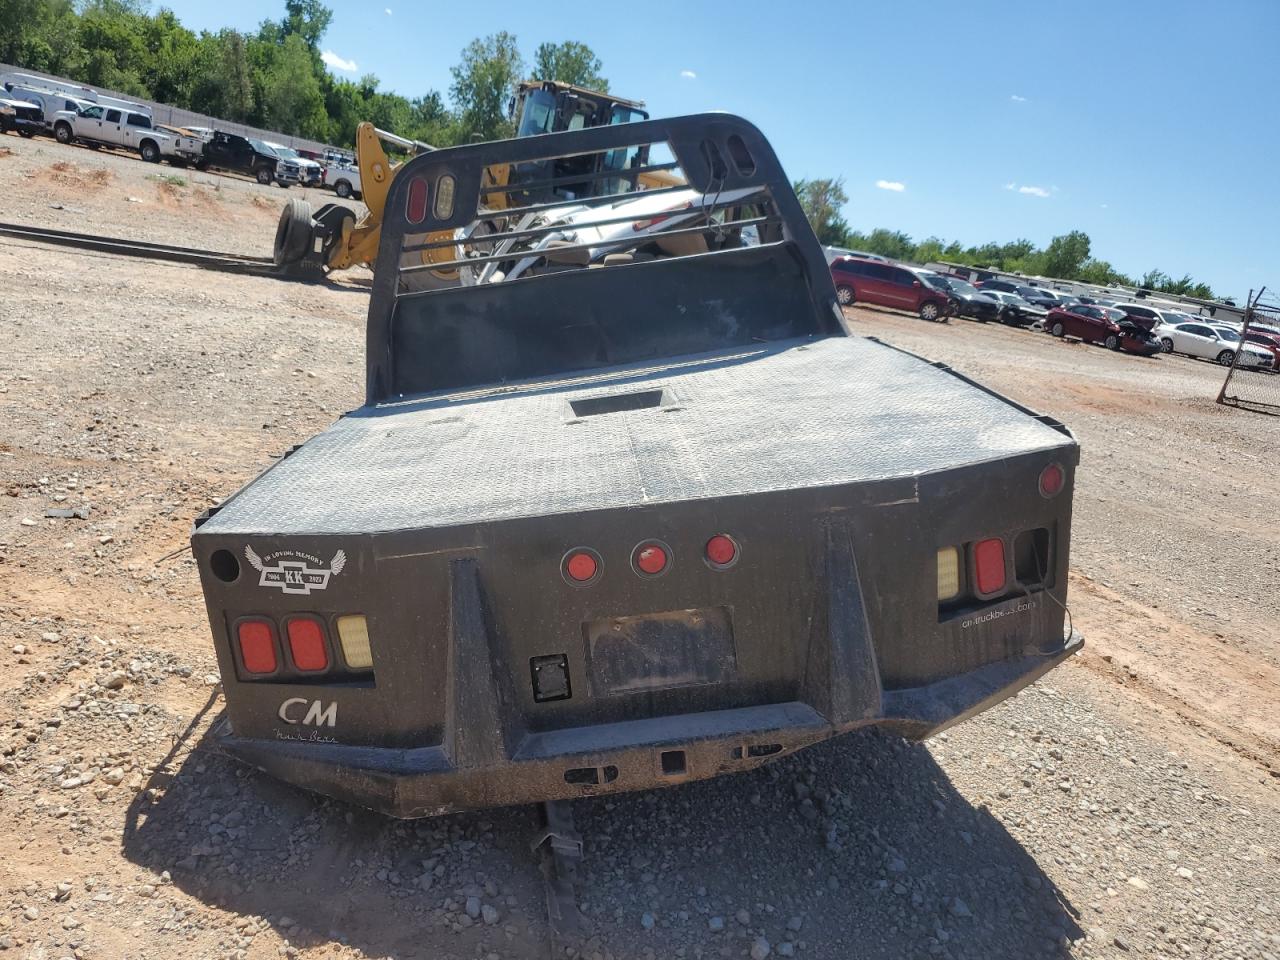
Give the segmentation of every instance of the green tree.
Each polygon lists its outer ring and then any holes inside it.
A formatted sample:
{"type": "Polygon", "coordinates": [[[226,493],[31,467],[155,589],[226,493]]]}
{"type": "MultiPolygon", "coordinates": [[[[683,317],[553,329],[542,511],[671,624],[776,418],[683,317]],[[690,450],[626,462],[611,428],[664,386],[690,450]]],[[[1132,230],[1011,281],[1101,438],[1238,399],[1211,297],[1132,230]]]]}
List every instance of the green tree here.
{"type": "Polygon", "coordinates": [[[608,80],[601,75],[602,62],[587,45],[576,41],[566,41],[558,44],[546,42],[539,45],[535,53],[534,78],[541,80],[552,80],[576,85],[603,92],[610,90],[608,80]]]}
{"type": "Polygon", "coordinates": [[[1133,285],[1132,279],[1114,269],[1110,263],[1097,259],[1091,258],[1083,264],[1075,278],[1083,282],[1106,286],[1116,284],[1133,285]]]}
{"type": "Polygon", "coordinates": [[[196,73],[196,67],[200,46],[198,38],[189,30],[182,26],[172,11],[162,8],[155,16],[146,18],[142,21],[142,39],[148,55],[143,66],[143,82],[151,98],[167,103],[189,102],[196,73]]]}
{"type": "Polygon", "coordinates": [[[915,260],[915,246],[909,235],[900,231],[894,231],[883,228],[876,228],[866,238],[866,251],[875,253],[897,260],[915,260]]]}
{"type": "Polygon", "coordinates": [[[203,33],[198,42],[191,70],[187,106],[194,111],[238,122],[247,122],[253,106],[252,66],[248,59],[247,38],[236,30],[225,29],[216,34],[203,33]]]}
{"type": "Polygon", "coordinates": [[[1146,272],[1138,282],[1139,286],[1146,289],[1159,290],[1170,280],[1169,276],[1163,272],[1157,269],[1153,269],[1146,272]]]}
{"type": "Polygon", "coordinates": [[[40,37],[47,5],[41,0],[0,0],[0,62],[15,64],[25,63],[23,57],[29,45],[40,37]]]}
{"type": "MultiPolygon", "coordinates": [[[[79,16],[71,0],[45,0],[40,6],[40,14],[36,20],[25,25],[33,31],[26,35],[19,58],[8,62],[39,70],[76,78],[84,75],[87,61],[87,53],[79,42],[78,27],[79,16]]],[[[6,23],[0,30],[9,29],[6,23]]],[[[6,18],[0,18],[0,23],[5,23],[6,18]]]]}
{"type": "Polygon", "coordinates": [[[828,179],[799,180],[792,184],[802,208],[820,243],[826,245],[844,245],[850,228],[840,211],[849,200],[843,186],[843,178],[828,179]]]}
{"type": "Polygon", "coordinates": [[[267,96],[263,99],[262,110],[266,127],[288,134],[299,134],[311,137],[327,135],[328,123],[318,77],[312,67],[311,54],[304,39],[298,33],[287,36],[278,51],[264,85],[267,96]]]}
{"type": "Polygon", "coordinates": [[[461,52],[461,62],[450,70],[454,80],[450,90],[458,115],[456,138],[458,142],[468,142],[473,139],[493,140],[512,136],[513,128],[507,117],[508,103],[524,70],[524,65],[517,46],[516,36],[503,31],[484,38],[474,40],[461,52]]]}
{"type": "Polygon", "coordinates": [[[414,138],[436,146],[445,146],[454,144],[452,137],[456,129],[453,117],[446,107],[439,93],[434,91],[411,102],[411,134],[414,138]]]}
{"type": "Polygon", "coordinates": [[[88,84],[146,97],[150,92],[142,79],[150,56],[143,38],[147,18],[144,7],[136,0],[92,0],[81,9],[77,24],[77,41],[87,54],[83,75],[77,78],[88,84]]]}
{"type": "Polygon", "coordinates": [[[1065,279],[1072,279],[1076,277],[1084,263],[1089,259],[1091,245],[1088,235],[1081,231],[1072,231],[1065,235],[1054,237],[1044,252],[1042,271],[1037,271],[1049,276],[1065,279]]]}
{"type": "Polygon", "coordinates": [[[286,15],[280,26],[282,37],[299,35],[310,49],[316,50],[322,37],[332,22],[333,12],[318,0],[285,0],[286,15]]]}
{"type": "Polygon", "coordinates": [[[915,246],[913,253],[913,259],[917,262],[922,264],[946,259],[945,249],[943,241],[936,237],[929,237],[915,246]]]}

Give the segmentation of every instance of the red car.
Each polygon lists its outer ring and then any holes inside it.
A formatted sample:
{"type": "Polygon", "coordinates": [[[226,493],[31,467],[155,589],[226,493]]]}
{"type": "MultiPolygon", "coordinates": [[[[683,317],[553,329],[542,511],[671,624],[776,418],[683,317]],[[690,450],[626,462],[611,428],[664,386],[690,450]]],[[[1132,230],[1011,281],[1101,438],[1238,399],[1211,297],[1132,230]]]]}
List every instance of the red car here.
{"type": "Polygon", "coordinates": [[[1044,322],[1047,330],[1056,337],[1073,336],[1087,342],[1100,343],[1109,348],[1151,357],[1162,350],[1159,340],[1120,310],[1102,306],[1077,303],[1050,310],[1044,322]]]}
{"type": "Polygon", "coordinates": [[[1280,334],[1273,333],[1262,330],[1251,330],[1245,337],[1247,342],[1271,351],[1274,357],[1273,369],[1280,371],[1280,334]]]}
{"type": "Polygon", "coordinates": [[[853,257],[838,257],[831,263],[831,272],[840,306],[848,306],[861,302],[915,312],[924,320],[944,322],[951,309],[948,294],[926,284],[910,270],[899,265],[853,257]]]}

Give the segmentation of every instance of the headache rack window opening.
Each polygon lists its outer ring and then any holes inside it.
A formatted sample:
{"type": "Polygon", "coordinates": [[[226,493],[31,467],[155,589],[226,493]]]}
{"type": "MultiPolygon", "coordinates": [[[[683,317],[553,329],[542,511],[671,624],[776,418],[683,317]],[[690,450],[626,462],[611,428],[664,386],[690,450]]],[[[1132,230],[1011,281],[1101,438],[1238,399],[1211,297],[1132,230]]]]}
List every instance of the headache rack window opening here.
{"type": "MultiPolygon", "coordinates": [[[[541,180],[534,180],[482,187],[479,196],[486,197],[493,194],[515,194],[535,190],[575,185],[590,181],[635,179],[642,175],[680,169],[679,163],[674,161],[667,163],[630,168],[612,168],[594,172],[575,174],[566,174],[541,180]]],[[[601,151],[598,155],[604,155],[610,151],[601,151]]],[[[553,161],[561,158],[543,158],[553,161]]],[[[615,197],[619,194],[608,194],[615,197]]]]}
{"type": "MultiPolygon", "coordinates": [[[[619,194],[607,194],[602,196],[567,200],[561,200],[497,210],[479,209],[478,213],[482,215],[490,215],[511,216],[560,208],[585,206],[590,207],[605,206],[618,203],[620,198],[619,194]]],[[[688,184],[682,184],[637,192],[646,198],[697,189],[688,184]]]]}
{"type": "MultiPolygon", "coordinates": [[[[560,253],[608,248],[640,246],[653,239],[713,232],[723,232],[728,229],[768,224],[782,224],[780,219],[769,217],[759,217],[730,223],[708,223],[693,227],[661,231],[613,240],[582,244],[572,244],[555,248],[553,252],[560,253]]],[[[541,257],[552,251],[534,249],[526,252],[511,252],[459,259],[435,263],[415,264],[398,268],[401,275],[430,271],[441,271],[463,266],[483,264],[512,259],[524,259],[530,257],[541,257]]],[[[783,242],[776,240],[774,244],[762,244],[759,246],[771,246],[783,242]]],[[[680,257],[670,257],[666,259],[684,259],[680,257]]]]}
{"type": "MultiPolygon", "coordinates": [[[[556,223],[541,227],[513,230],[463,238],[402,245],[402,253],[410,253],[461,246],[499,243],[505,240],[524,239],[560,232],[583,230],[632,222],[640,222],[661,217],[670,218],[681,216],[709,215],[720,210],[759,205],[768,201],[767,197],[753,197],[728,200],[664,211],[640,213],[574,224],[556,223]]],[[[747,224],[747,221],[736,221],[722,221],[717,225],[723,230],[747,224]]],[[[506,211],[495,211],[494,219],[506,215],[506,211]]],[[[648,235],[638,233],[634,239],[648,235]]],[[[777,217],[770,222],[781,222],[777,217]]]]}

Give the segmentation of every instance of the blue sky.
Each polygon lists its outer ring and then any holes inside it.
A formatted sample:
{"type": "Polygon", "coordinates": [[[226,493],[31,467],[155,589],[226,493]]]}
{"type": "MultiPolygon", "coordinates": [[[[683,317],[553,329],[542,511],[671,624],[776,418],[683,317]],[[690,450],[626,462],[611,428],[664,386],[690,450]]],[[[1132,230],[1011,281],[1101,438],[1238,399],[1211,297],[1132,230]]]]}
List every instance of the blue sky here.
{"type": "MultiPolygon", "coordinates": [[[[1274,71],[1280,12],[1277,0],[1228,0],[1216,4],[1144,0],[1062,3],[788,3],[742,0],[729,4],[688,0],[579,11],[557,4],[475,4],[472,18],[457,3],[329,0],[335,17],[321,47],[357,69],[342,76],[376,73],[384,87],[412,97],[433,89],[446,93],[460,49],[475,36],[504,28],[516,35],[528,62],[541,41],[580,40],[597,51],[614,92],[645,100],[654,117],[717,109],[745,115],[771,139],[790,177],[842,176],[850,199],[844,216],[857,229],[884,227],[972,243],[1028,238],[1040,245],[1073,228],[1088,232],[1096,255],[1133,276],[1155,266],[1176,277],[1186,273],[1237,299],[1262,283],[1280,287],[1280,210],[1280,86],[1274,71]],[[557,28],[556,9],[572,24],[557,28]]],[[[191,29],[252,28],[273,8],[259,0],[168,0],[191,29]]]]}

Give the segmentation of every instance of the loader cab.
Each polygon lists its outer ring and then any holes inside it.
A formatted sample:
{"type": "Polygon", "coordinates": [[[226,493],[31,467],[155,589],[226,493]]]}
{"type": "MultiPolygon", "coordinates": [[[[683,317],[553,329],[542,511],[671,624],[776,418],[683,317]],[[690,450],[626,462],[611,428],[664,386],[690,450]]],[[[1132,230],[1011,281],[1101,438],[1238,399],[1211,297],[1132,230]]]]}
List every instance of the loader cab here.
{"type": "MultiPolygon", "coordinates": [[[[515,125],[517,138],[647,120],[649,116],[643,104],[569,84],[552,81],[528,81],[520,84],[510,106],[511,118],[515,125]]],[[[571,200],[637,190],[636,178],[625,176],[627,170],[646,165],[648,145],[611,150],[603,153],[518,164],[511,169],[509,184],[528,183],[529,187],[524,193],[525,203],[547,202],[553,199],[571,200]],[[581,181],[558,184],[554,189],[540,188],[538,183],[582,175],[581,181]],[[608,176],[609,171],[617,171],[618,176],[608,176]]]]}

